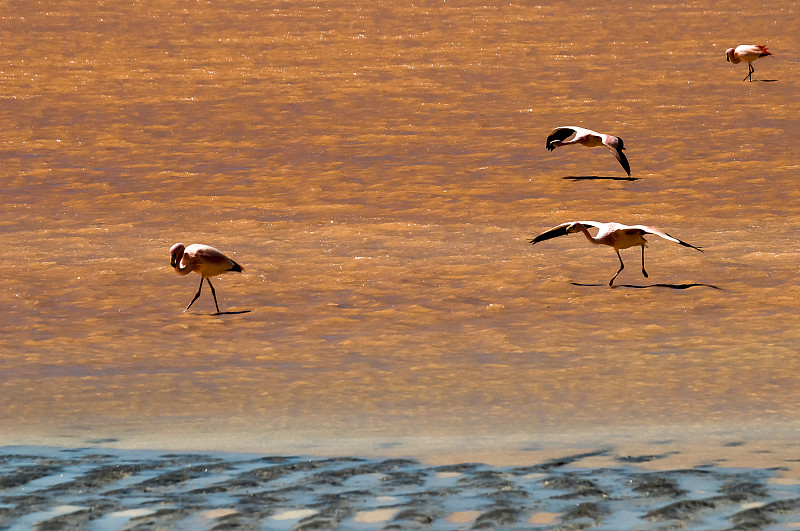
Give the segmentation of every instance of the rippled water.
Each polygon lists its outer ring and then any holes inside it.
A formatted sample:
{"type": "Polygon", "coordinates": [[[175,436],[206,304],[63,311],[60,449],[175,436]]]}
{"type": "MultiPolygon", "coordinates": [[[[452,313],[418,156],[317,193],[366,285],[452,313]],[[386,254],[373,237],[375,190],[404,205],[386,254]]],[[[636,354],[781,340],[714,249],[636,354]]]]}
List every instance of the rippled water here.
{"type": "Polygon", "coordinates": [[[798,188],[798,8],[790,1],[736,12],[730,2],[634,4],[612,1],[583,8],[580,3],[324,2],[65,2],[13,2],[0,19],[1,240],[3,247],[0,413],[11,434],[119,436],[134,434],[219,432],[276,439],[291,433],[338,437],[413,435],[539,433],[661,424],[716,425],[797,425],[800,336],[797,278],[800,195],[798,188]],[[653,237],[648,253],[649,280],[640,275],[638,249],[622,251],[628,265],[613,290],[605,286],[619,264],[611,249],[591,247],[579,234],[530,246],[527,239],[556,224],[577,219],[651,224],[706,250],[702,254],[653,237]],[[177,241],[214,245],[243,265],[244,273],[214,279],[220,306],[231,313],[217,316],[208,292],[185,314],[199,276],[177,277],[169,266],[168,248],[177,241]],[[547,152],[543,140],[554,126],[575,124],[622,136],[632,168],[630,181],[607,150],[576,147],[547,152]],[[725,62],[724,49],[743,43],[767,44],[775,55],[755,62],[754,83],[741,82],[748,67],[725,62]]]}
{"type": "Polygon", "coordinates": [[[320,458],[227,453],[171,453],[136,450],[4,446],[0,448],[2,511],[0,522],[5,530],[54,529],[122,530],[131,529],[209,530],[216,529],[264,529],[268,530],[422,528],[441,530],[492,529],[592,528],[601,530],[670,528],[711,529],[745,528],[778,531],[797,528],[800,511],[800,484],[785,484],[780,476],[786,468],[759,469],[713,466],[657,471],[647,468],[680,452],[662,447],[659,455],[620,456],[610,449],[600,449],[531,463],[524,466],[491,467],[475,463],[454,463],[429,467],[413,459],[320,458]]]}

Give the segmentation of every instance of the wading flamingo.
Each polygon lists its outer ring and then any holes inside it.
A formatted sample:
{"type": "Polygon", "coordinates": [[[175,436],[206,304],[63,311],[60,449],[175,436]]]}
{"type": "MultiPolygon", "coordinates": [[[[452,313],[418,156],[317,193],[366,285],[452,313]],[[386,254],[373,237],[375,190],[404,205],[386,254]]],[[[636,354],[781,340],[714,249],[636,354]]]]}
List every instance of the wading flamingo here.
{"type": "Polygon", "coordinates": [[[184,311],[188,311],[200,294],[203,286],[203,280],[207,281],[213,295],[217,313],[220,313],[214,289],[209,278],[229,271],[240,272],[244,270],[239,264],[228,258],[221,252],[215,248],[201,244],[193,244],[186,247],[181,243],[176,243],[170,249],[171,265],[179,275],[186,275],[193,271],[201,275],[200,286],[197,293],[184,311]]]}
{"type": "Polygon", "coordinates": [[[644,249],[647,243],[644,237],[645,234],[653,234],[665,239],[702,252],[701,248],[692,245],[673,237],[657,228],[641,225],[630,226],[617,223],[603,223],[592,221],[574,221],[559,225],[544,232],[528,242],[532,244],[573,233],[582,232],[591,243],[601,245],[608,245],[614,249],[620,261],[620,268],[608,284],[613,287],[613,282],[624,268],[623,262],[620,255],[619,250],[635,246],[641,246],[642,254],[642,272],[644,277],[648,277],[644,264],[644,249]],[[586,227],[598,228],[598,233],[593,238],[586,227]]]}
{"type": "Polygon", "coordinates": [[[772,55],[764,45],[740,45],[735,48],[730,48],[726,50],[727,61],[737,64],[744,60],[748,63],[749,73],[743,80],[743,81],[749,78],[752,83],[752,74],[754,70],[752,63],[759,58],[772,55]]]}
{"type": "Polygon", "coordinates": [[[619,162],[629,176],[631,175],[630,166],[628,161],[623,151],[625,149],[623,140],[621,138],[596,132],[588,129],[574,126],[554,128],[547,138],[546,145],[546,149],[551,151],[558,147],[575,144],[581,144],[587,147],[595,147],[604,146],[608,148],[619,162]],[[575,134],[573,140],[565,140],[575,134]]]}

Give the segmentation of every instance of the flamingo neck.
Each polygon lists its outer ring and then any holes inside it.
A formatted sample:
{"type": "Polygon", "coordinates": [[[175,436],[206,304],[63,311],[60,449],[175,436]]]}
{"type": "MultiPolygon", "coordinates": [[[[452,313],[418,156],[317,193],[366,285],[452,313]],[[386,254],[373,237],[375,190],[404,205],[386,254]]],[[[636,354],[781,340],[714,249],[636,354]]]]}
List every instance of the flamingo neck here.
{"type": "Polygon", "coordinates": [[[192,271],[192,267],[187,267],[183,262],[184,253],[185,252],[181,251],[176,258],[176,264],[174,268],[177,273],[181,275],[188,275],[192,271]]]}
{"type": "Polygon", "coordinates": [[[599,241],[589,233],[587,228],[582,225],[578,226],[580,230],[592,244],[601,244],[601,242],[599,241]]]}

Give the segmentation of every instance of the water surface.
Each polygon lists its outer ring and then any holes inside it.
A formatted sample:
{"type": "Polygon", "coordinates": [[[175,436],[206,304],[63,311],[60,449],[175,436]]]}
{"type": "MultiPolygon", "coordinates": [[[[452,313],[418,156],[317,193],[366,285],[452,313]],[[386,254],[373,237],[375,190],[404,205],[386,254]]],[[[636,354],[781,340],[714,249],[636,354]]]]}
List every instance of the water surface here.
{"type": "Polygon", "coordinates": [[[0,180],[3,190],[0,218],[5,270],[0,281],[0,414],[8,442],[106,437],[122,441],[173,434],[172,440],[201,447],[233,445],[237,437],[266,444],[285,438],[423,437],[579,433],[666,426],[749,434],[797,426],[800,329],[797,280],[800,195],[798,188],[798,8],[790,1],[734,11],[728,2],[566,4],[413,2],[206,2],[12,2],[0,20],[0,180]],[[527,239],[556,224],[577,219],[651,224],[704,249],[704,254],[653,237],[647,255],[650,278],[641,277],[638,249],[622,251],[628,265],[612,290],[606,284],[619,265],[612,249],[591,247],[579,234],[530,246],[527,239]],[[214,279],[223,315],[216,315],[209,292],[184,314],[199,277],[177,277],[169,266],[168,248],[177,242],[213,244],[245,267],[244,273],[214,279]],[[546,134],[559,125],[580,125],[623,137],[633,173],[630,181],[609,152],[578,147],[545,151],[546,134]],[[742,83],[747,67],[725,62],[724,49],[743,43],[767,44],[775,55],[755,62],[755,83],[742,83]]]}

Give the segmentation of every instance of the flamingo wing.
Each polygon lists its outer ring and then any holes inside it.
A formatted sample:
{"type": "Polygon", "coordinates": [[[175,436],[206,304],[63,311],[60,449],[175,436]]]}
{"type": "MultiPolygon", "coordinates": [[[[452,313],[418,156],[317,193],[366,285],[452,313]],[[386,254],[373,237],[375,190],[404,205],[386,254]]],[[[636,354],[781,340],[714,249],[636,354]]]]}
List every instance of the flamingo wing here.
{"type": "Polygon", "coordinates": [[[773,55],[772,53],[768,51],[767,46],[763,45],[755,45],[758,49],[761,55],[760,54],[761,57],[765,56],[769,56],[773,55]]]}
{"type": "Polygon", "coordinates": [[[532,239],[527,240],[532,244],[535,244],[539,242],[544,241],[557,237],[569,234],[568,229],[574,224],[579,223],[588,227],[601,227],[602,223],[591,221],[573,221],[571,222],[563,223],[544,232],[532,239]]]}
{"type": "Polygon", "coordinates": [[[213,247],[200,244],[195,244],[188,247],[186,252],[196,264],[202,276],[214,276],[229,271],[234,271],[238,272],[244,270],[241,266],[226,256],[220,251],[213,247]]]}
{"type": "Polygon", "coordinates": [[[222,263],[229,260],[222,252],[215,248],[210,246],[199,244],[193,244],[186,248],[186,253],[192,256],[210,263],[222,263]]]}
{"type": "Polygon", "coordinates": [[[654,227],[647,226],[641,225],[635,225],[630,227],[641,230],[646,233],[656,235],[662,238],[679,244],[683,246],[689,247],[697,250],[703,252],[701,248],[690,244],[672,236],[654,227]]]}
{"type": "Polygon", "coordinates": [[[631,174],[630,166],[627,158],[623,152],[624,148],[620,147],[611,150],[613,154],[618,161],[626,172],[629,177],[631,174]]]}
{"type": "Polygon", "coordinates": [[[756,58],[765,56],[772,55],[767,49],[766,45],[740,45],[735,48],[735,53],[743,58],[748,56],[756,58]]]}
{"type": "Polygon", "coordinates": [[[559,127],[552,130],[546,141],[546,149],[551,151],[555,149],[555,146],[551,145],[556,141],[564,141],[577,132],[577,129],[570,127],[559,127]]]}

